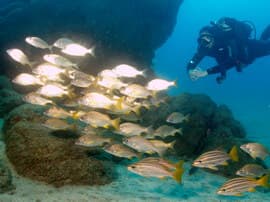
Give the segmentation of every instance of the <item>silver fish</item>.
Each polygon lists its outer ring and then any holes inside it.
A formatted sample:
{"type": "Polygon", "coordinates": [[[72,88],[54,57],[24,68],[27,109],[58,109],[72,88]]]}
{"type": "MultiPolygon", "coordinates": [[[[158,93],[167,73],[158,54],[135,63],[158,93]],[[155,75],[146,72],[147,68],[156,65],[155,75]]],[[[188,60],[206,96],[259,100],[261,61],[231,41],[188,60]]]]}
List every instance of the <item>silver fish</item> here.
{"type": "Polygon", "coordinates": [[[68,67],[73,67],[77,69],[79,69],[79,66],[78,68],[77,64],[72,63],[71,61],[66,58],[65,58],[62,56],[55,54],[47,54],[43,56],[43,58],[44,60],[57,66],[68,67]]]}
{"type": "Polygon", "coordinates": [[[107,115],[96,111],[91,111],[81,116],[80,117],[79,119],[84,122],[91,125],[92,126],[96,128],[98,127],[102,127],[106,128],[113,127],[117,129],[119,128],[119,118],[117,118],[113,120],[107,115]]]}
{"type": "Polygon", "coordinates": [[[258,180],[250,178],[244,177],[232,178],[234,179],[229,180],[222,185],[217,192],[217,194],[224,195],[237,196],[241,196],[243,192],[248,192],[246,191],[253,192],[256,190],[254,188],[258,186],[263,186],[268,187],[268,176],[265,176],[258,180]]]}
{"type": "Polygon", "coordinates": [[[33,73],[45,78],[46,80],[55,81],[62,81],[61,75],[65,75],[67,74],[67,70],[60,67],[52,64],[50,63],[44,63],[39,65],[31,71],[33,72],[33,73]]]}
{"type": "Polygon", "coordinates": [[[24,95],[23,100],[28,103],[32,104],[39,105],[43,106],[49,104],[54,104],[53,101],[50,100],[42,97],[38,94],[34,92],[30,92],[32,93],[27,93],[29,94],[24,95]]]}
{"type": "Polygon", "coordinates": [[[135,136],[140,135],[144,133],[151,133],[149,132],[153,130],[152,129],[151,125],[150,127],[144,127],[139,125],[135,123],[127,122],[120,124],[119,129],[118,131],[114,131],[117,133],[127,137],[135,136]]]}
{"type": "Polygon", "coordinates": [[[154,131],[153,135],[154,137],[159,136],[157,137],[165,138],[169,136],[174,136],[178,133],[182,135],[182,129],[180,128],[177,129],[171,126],[165,125],[163,125],[161,126],[154,131]]]}
{"type": "Polygon", "coordinates": [[[102,146],[107,143],[111,143],[109,142],[113,141],[109,138],[105,138],[101,136],[93,134],[87,134],[82,136],[74,143],[77,145],[89,147],[97,147],[102,146]]]}
{"type": "Polygon", "coordinates": [[[142,86],[138,84],[132,84],[127,86],[122,89],[120,89],[120,92],[124,95],[135,98],[140,98],[145,99],[149,97],[150,96],[152,96],[152,93],[143,86],[142,86]]]}
{"type": "Polygon", "coordinates": [[[12,80],[12,82],[17,84],[20,85],[26,86],[33,85],[43,85],[44,83],[37,77],[31,74],[26,73],[22,73],[18,75],[12,80]]]}
{"type": "Polygon", "coordinates": [[[236,175],[247,177],[251,177],[255,178],[260,177],[266,174],[269,174],[270,172],[270,171],[257,164],[247,164],[244,166],[236,172],[236,175]]]}
{"type": "MultiPolygon", "coordinates": [[[[79,98],[78,103],[84,106],[90,107],[93,108],[109,109],[116,105],[117,105],[117,101],[113,100],[107,96],[104,95],[100,93],[90,92],[83,96],[84,97],[79,98]]],[[[118,108],[121,108],[120,102],[118,108]]]]}
{"type": "Polygon", "coordinates": [[[184,121],[188,121],[189,119],[189,115],[184,116],[182,113],[176,112],[171,113],[167,118],[166,121],[170,123],[177,124],[182,123],[184,121]]]}
{"type": "Polygon", "coordinates": [[[51,107],[44,112],[45,115],[52,118],[65,119],[69,117],[72,117],[73,115],[72,113],[65,110],[61,108],[56,106],[53,106],[51,107]]]}
{"type": "Polygon", "coordinates": [[[30,37],[26,37],[25,40],[27,43],[34,47],[43,49],[47,49],[51,50],[52,46],[50,46],[47,42],[42,39],[38,37],[28,36],[30,37]]]}
{"type": "Polygon", "coordinates": [[[73,71],[69,74],[69,78],[71,78],[71,84],[75,86],[83,88],[87,88],[91,85],[92,85],[95,79],[95,77],[91,75],[81,72],[76,70],[77,71],[73,71]]]}
{"type": "Polygon", "coordinates": [[[71,124],[69,124],[65,121],[60,119],[52,118],[51,118],[47,120],[42,125],[50,129],[55,130],[76,130],[76,126],[71,124]]]}
{"type": "Polygon", "coordinates": [[[72,44],[75,42],[70,39],[66,38],[60,38],[56,40],[53,45],[54,46],[61,49],[65,49],[67,45],[72,44]]]}
{"type": "Polygon", "coordinates": [[[112,144],[114,145],[110,145],[103,148],[104,150],[105,151],[115,156],[120,157],[131,159],[135,157],[136,158],[138,158],[138,154],[128,147],[124,145],[120,144],[112,144]]]}
{"type": "Polygon", "coordinates": [[[90,48],[88,49],[85,47],[79,44],[73,43],[71,44],[69,44],[65,46],[66,47],[62,49],[62,52],[68,55],[75,56],[84,56],[88,54],[93,55],[91,56],[95,56],[95,52],[94,54],[95,47],[90,48]]]}
{"type": "Polygon", "coordinates": [[[241,149],[247,153],[253,158],[255,158],[253,159],[259,158],[263,160],[265,160],[268,155],[269,157],[270,153],[268,149],[267,151],[267,147],[266,149],[262,144],[256,143],[246,143],[248,144],[244,144],[240,146],[241,149]]]}
{"type": "Polygon", "coordinates": [[[161,156],[163,155],[162,151],[161,151],[152,144],[151,142],[144,138],[140,136],[134,136],[127,138],[123,139],[123,144],[124,144],[136,150],[136,151],[150,154],[157,153],[161,156]]]}
{"type": "Polygon", "coordinates": [[[168,81],[161,79],[154,79],[150,81],[147,84],[146,89],[153,91],[159,91],[166,90],[170,87],[172,86],[176,86],[176,82],[174,81],[168,81]]]}
{"type": "Polygon", "coordinates": [[[9,49],[6,51],[11,58],[17,62],[23,65],[29,65],[31,68],[33,64],[29,61],[28,57],[19,49],[9,49]]]}
{"type": "Polygon", "coordinates": [[[41,95],[47,97],[61,97],[65,95],[69,96],[69,91],[66,91],[68,90],[62,88],[61,86],[54,84],[47,84],[39,88],[36,92],[41,95]]]}
{"type": "Polygon", "coordinates": [[[145,76],[145,71],[140,71],[135,68],[135,67],[125,64],[122,64],[118,65],[111,70],[119,77],[122,77],[133,78],[139,75],[146,77],[145,76]]]}

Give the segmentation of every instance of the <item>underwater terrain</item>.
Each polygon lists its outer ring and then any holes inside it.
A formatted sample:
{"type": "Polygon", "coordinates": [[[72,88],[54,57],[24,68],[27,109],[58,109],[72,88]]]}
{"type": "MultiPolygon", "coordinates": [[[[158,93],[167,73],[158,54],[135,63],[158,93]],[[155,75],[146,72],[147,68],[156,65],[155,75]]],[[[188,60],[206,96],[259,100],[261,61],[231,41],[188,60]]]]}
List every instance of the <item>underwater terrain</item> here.
{"type": "MultiPolygon", "coordinates": [[[[269,187],[256,186],[256,191],[250,188],[240,196],[225,196],[215,193],[227,180],[237,177],[236,171],[246,164],[255,163],[269,171],[270,162],[269,151],[266,158],[253,158],[239,147],[250,142],[259,142],[270,150],[270,101],[268,71],[270,57],[258,59],[240,73],[230,69],[226,80],[220,85],[216,83],[214,75],[192,82],[188,77],[185,66],[196,50],[198,33],[201,27],[223,16],[228,16],[251,21],[256,25],[257,39],[269,22],[268,1],[233,1],[197,0],[139,1],[120,1],[116,5],[114,0],[94,1],[79,0],[75,2],[60,0],[56,5],[48,0],[16,1],[7,0],[6,4],[0,3],[0,22],[3,26],[10,25],[7,30],[0,32],[1,59],[0,94],[0,202],[57,201],[83,202],[90,201],[188,201],[224,202],[231,201],[266,202],[270,197],[269,187]],[[194,163],[203,152],[219,150],[227,161],[217,167],[195,168],[194,163]],[[54,67],[62,66],[61,75],[49,78],[49,74],[40,76],[35,66],[45,61],[54,67]],[[17,76],[25,73],[35,75],[32,81],[21,79],[17,76]],[[37,36],[49,43],[38,41],[26,41],[28,36],[37,36]],[[20,48],[27,57],[16,57],[16,48],[20,48]],[[237,150],[238,161],[234,161],[232,153],[234,146],[237,150]],[[64,39],[65,44],[56,44],[56,39],[64,39]],[[57,54],[58,60],[50,60],[51,54],[57,54]],[[174,113],[178,114],[171,121],[168,117],[174,113]],[[110,76],[105,76],[104,69],[109,70],[110,76]],[[70,60],[58,59],[59,54],[70,60]],[[122,145],[114,151],[112,145],[122,145]],[[69,49],[70,44],[80,50],[69,49]],[[125,71],[121,71],[121,63],[124,65],[125,71]],[[52,9],[50,15],[46,11],[52,9]],[[158,82],[151,86],[151,82],[158,82]],[[144,160],[153,157],[148,161],[144,160]]],[[[215,63],[209,58],[201,64],[202,69],[215,63]]],[[[248,182],[252,187],[257,178],[248,182]]]]}

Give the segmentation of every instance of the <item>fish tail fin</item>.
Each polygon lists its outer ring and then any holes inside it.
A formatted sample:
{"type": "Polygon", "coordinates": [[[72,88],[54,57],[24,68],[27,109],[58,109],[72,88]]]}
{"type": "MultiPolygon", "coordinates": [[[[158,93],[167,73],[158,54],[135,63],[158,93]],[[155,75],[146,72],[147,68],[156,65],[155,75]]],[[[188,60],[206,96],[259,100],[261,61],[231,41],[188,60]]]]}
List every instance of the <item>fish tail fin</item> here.
{"type": "Polygon", "coordinates": [[[34,69],[32,68],[38,64],[38,63],[34,61],[30,61],[26,64],[32,69],[34,69]]]}
{"type": "Polygon", "coordinates": [[[173,86],[178,87],[179,85],[179,83],[177,79],[173,81],[172,82],[173,86]]]}
{"type": "Polygon", "coordinates": [[[167,149],[165,148],[156,148],[156,151],[160,157],[163,157],[166,152],[167,149]]]}
{"type": "Polygon", "coordinates": [[[183,169],[184,160],[180,160],[180,161],[174,164],[176,169],[179,168],[179,169],[183,169]]]}
{"type": "Polygon", "coordinates": [[[53,49],[52,51],[53,47],[53,45],[49,45],[48,48],[51,54],[52,52],[53,54],[53,49]]]}
{"type": "Polygon", "coordinates": [[[154,131],[153,126],[151,125],[147,127],[145,131],[145,133],[150,134],[152,134],[154,131]]]}
{"type": "Polygon", "coordinates": [[[89,49],[88,50],[88,54],[93,55],[91,56],[96,57],[95,52],[96,47],[94,46],[89,49]]]}
{"type": "Polygon", "coordinates": [[[258,184],[264,187],[270,188],[270,184],[268,182],[269,178],[269,174],[265,175],[256,181],[258,184]]]}
{"type": "Polygon", "coordinates": [[[147,72],[146,74],[147,70],[148,69],[145,69],[141,71],[141,77],[142,75],[145,79],[147,76],[147,72]]]}
{"type": "Polygon", "coordinates": [[[174,146],[176,142],[176,140],[173,141],[169,143],[167,144],[169,144],[169,148],[172,149],[174,149],[174,146]]]}
{"type": "Polygon", "coordinates": [[[43,85],[49,80],[45,77],[47,76],[40,76],[39,78],[40,80],[43,84],[43,85]]]}
{"type": "Polygon", "coordinates": [[[153,98],[157,98],[157,96],[158,92],[156,91],[152,91],[151,95],[152,95],[153,98]]]}
{"type": "Polygon", "coordinates": [[[139,116],[141,115],[140,108],[142,107],[139,106],[135,106],[137,107],[134,107],[132,111],[135,112],[136,115],[139,116]]]}
{"type": "Polygon", "coordinates": [[[82,111],[70,111],[71,115],[72,118],[76,120],[77,119],[78,119],[83,115],[86,113],[82,111]]]}
{"type": "Polygon", "coordinates": [[[122,105],[124,98],[124,96],[120,97],[117,101],[115,106],[117,108],[115,109],[121,110],[122,109],[122,105]]]}
{"type": "Polygon", "coordinates": [[[117,119],[113,119],[112,122],[112,126],[117,130],[119,130],[120,118],[115,118],[117,119]]]}
{"type": "Polygon", "coordinates": [[[77,96],[73,89],[68,89],[66,92],[68,93],[66,94],[69,99],[73,99],[77,96]]]}
{"type": "Polygon", "coordinates": [[[236,146],[233,146],[229,153],[229,155],[233,161],[238,162],[239,160],[239,158],[237,148],[236,146]]]}
{"type": "Polygon", "coordinates": [[[176,168],[176,170],[173,174],[173,178],[179,183],[183,182],[182,181],[182,176],[184,172],[183,163],[185,162],[182,160],[180,161],[178,161],[180,162],[176,164],[178,164],[176,168]]]}

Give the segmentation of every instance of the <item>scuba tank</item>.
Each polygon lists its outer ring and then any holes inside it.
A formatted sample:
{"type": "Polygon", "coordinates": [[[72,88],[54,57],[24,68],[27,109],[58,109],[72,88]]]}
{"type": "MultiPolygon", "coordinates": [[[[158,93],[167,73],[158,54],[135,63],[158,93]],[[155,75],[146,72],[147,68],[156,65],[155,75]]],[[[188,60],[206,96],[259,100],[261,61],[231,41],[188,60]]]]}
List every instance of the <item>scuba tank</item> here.
{"type": "Polygon", "coordinates": [[[254,25],[251,21],[240,21],[233,18],[225,17],[221,18],[215,22],[211,22],[211,24],[226,35],[232,35],[230,36],[235,37],[239,40],[243,41],[251,38],[251,33],[254,32],[253,36],[252,38],[256,39],[256,29],[254,25]]]}

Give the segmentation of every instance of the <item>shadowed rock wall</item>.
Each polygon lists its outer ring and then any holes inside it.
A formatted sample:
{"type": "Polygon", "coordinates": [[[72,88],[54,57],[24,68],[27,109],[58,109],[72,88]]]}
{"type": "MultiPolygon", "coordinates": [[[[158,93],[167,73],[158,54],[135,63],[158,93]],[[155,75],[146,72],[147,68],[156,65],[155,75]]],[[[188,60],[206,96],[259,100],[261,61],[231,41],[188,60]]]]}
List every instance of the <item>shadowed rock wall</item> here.
{"type": "MultiPolygon", "coordinates": [[[[0,3],[0,25],[5,28],[0,31],[0,47],[2,47],[0,60],[8,60],[4,51],[8,48],[15,47],[19,47],[25,50],[29,53],[34,50],[24,43],[24,37],[31,35],[37,35],[51,43],[60,37],[70,37],[88,46],[91,45],[96,45],[96,58],[83,59],[83,61],[77,61],[82,67],[90,73],[97,73],[101,69],[108,66],[113,66],[120,63],[127,63],[140,66],[141,68],[150,67],[155,50],[165,42],[172,32],[176,21],[177,14],[179,7],[183,0],[136,0],[101,0],[80,0],[76,1],[70,0],[62,0],[50,1],[46,0],[24,1],[19,0],[13,1],[1,8],[0,3]]],[[[1,67],[6,69],[13,64],[8,63],[1,67]]],[[[30,59],[34,59],[32,52],[30,59]]]]}

